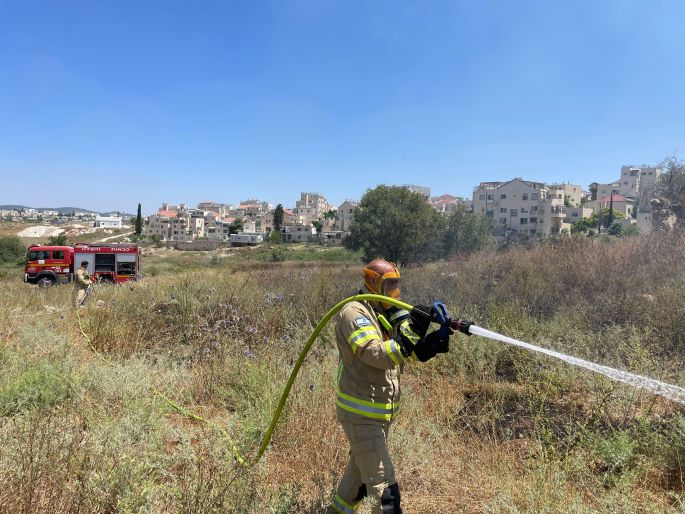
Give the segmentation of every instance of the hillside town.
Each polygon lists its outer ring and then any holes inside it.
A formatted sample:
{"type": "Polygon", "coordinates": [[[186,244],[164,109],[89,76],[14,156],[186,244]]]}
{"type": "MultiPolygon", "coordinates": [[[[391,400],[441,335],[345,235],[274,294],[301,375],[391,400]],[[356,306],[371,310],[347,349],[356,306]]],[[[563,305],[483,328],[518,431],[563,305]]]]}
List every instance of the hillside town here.
{"type": "MultiPolygon", "coordinates": [[[[591,183],[588,190],[568,182],[549,184],[517,178],[504,182],[481,182],[473,188],[472,197],[468,199],[448,194],[432,197],[430,187],[411,185],[402,186],[422,195],[440,213],[447,216],[460,204],[468,212],[485,216],[491,220],[494,234],[502,236],[544,236],[570,233],[573,224],[610,208],[616,217],[616,222],[623,226],[635,225],[640,233],[649,233],[657,220],[653,220],[654,209],[651,200],[657,181],[663,172],[662,167],[643,165],[622,165],[617,181],[605,183],[591,183]]],[[[189,249],[209,249],[228,242],[232,246],[256,245],[272,238],[276,224],[281,242],[306,242],[315,239],[338,245],[349,232],[359,201],[349,198],[339,205],[333,205],[320,192],[302,192],[294,206],[282,206],[282,221],[274,223],[277,204],[258,198],[246,199],[235,205],[204,200],[196,205],[162,203],[157,212],[145,218],[142,233],[145,238],[189,249]]],[[[47,224],[55,226],[74,223],[96,228],[130,228],[131,217],[117,213],[102,214],[82,211],[27,209],[0,210],[1,220],[47,224]]]]}

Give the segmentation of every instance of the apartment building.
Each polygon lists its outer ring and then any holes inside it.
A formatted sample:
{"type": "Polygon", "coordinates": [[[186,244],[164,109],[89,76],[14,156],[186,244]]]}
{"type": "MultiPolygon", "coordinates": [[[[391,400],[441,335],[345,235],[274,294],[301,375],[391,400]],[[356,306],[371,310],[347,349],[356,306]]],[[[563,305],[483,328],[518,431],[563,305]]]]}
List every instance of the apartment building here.
{"type": "Polygon", "coordinates": [[[593,191],[593,200],[617,193],[627,198],[634,199],[640,208],[645,210],[649,208],[649,202],[656,186],[657,181],[663,172],[662,168],[644,164],[639,166],[633,165],[623,165],[621,168],[621,175],[619,179],[611,183],[603,184],[597,184],[596,191],[593,191]]]}
{"type": "Polygon", "coordinates": [[[563,183],[559,184],[552,184],[547,187],[552,190],[557,197],[561,196],[562,199],[564,199],[564,203],[573,207],[580,207],[583,194],[582,187],[578,185],[574,185],[569,183],[563,183]]]}
{"type": "Polygon", "coordinates": [[[300,200],[296,201],[296,205],[293,211],[298,218],[298,221],[304,224],[309,224],[316,220],[322,219],[325,213],[336,208],[329,203],[321,193],[302,192],[301,195],[300,200]]]}
{"type": "Polygon", "coordinates": [[[161,211],[155,215],[148,216],[146,223],[144,225],[142,234],[147,237],[157,236],[162,240],[166,240],[170,238],[170,230],[171,224],[170,219],[176,216],[176,214],[170,211],[161,211]]]}
{"type": "Polygon", "coordinates": [[[249,199],[240,203],[238,207],[229,211],[229,216],[245,218],[255,219],[267,213],[274,208],[271,203],[255,199],[249,199]]]}
{"type": "MultiPolygon", "coordinates": [[[[560,233],[564,229],[570,229],[570,222],[567,218],[566,208],[564,204],[566,196],[571,190],[568,184],[549,186],[543,183],[524,180],[518,178],[505,182],[482,182],[474,189],[473,198],[473,212],[484,215],[491,219],[496,231],[502,233],[506,232],[547,235],[560,233]]],[[[580,190],[580,186],[571,186],[576,187],[580,190]]]]}
{"type": "Polygon", "coordinates": [[[228,211],[229,206],[212,201],[206,201],[198,203],[197,208],[199,210],[211,212],[215,213],[219,216],[222,217],[226,215],[228,211]]]}

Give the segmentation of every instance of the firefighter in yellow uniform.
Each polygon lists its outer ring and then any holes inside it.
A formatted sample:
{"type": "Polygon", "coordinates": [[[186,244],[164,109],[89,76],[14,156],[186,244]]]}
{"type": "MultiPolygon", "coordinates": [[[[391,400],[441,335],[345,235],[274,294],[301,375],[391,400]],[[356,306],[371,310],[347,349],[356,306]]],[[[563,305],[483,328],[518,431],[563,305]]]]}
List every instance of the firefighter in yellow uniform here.
{"type": "MultiPolygon", "coordinates": [[[[340,356],[337,384],[336,414],[350,445],[349,459],[335,497],[327,512],[342,514],[354,514],[359,503],[368,495],[372,501],[372,513],[394,514],[401,513],[399,488],[387,446],[388,428],[399,410],[400,392],[399,376],[405,363],[415,358],[423,362],[448,350],[449,336],[436,331],[426,335],[430,322],[430,307],[416,306],[411,313],[382,302],[349,302],[336,316],[336,338],[340,356]]],[[[395,298],[400,297],[399,272],[395,264],[376,258],[364,268],[365,286],[369,292],[395,298]]]]}
{"type": "Polygon", "coordinates": [[[91,285],[90,275],[87,270],[88,261],[82,261],[80,266],[76,271],[74,275],[75,297],[75,304],[77,308],[83,306],[86,299],[88,290],[91,285]]]}

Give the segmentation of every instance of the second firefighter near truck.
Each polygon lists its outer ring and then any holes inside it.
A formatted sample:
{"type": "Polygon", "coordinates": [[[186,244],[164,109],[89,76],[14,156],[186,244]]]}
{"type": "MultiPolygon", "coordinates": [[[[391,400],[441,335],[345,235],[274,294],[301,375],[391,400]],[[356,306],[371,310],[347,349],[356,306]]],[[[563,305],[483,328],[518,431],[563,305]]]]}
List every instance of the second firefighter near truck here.
{"type": "Polygon", "coordinates": [[[91,279],[87,269],[88,261],[82,261],[80,267],[75,271],[74,276],[75,298],[75,306],[78,308],[83,307],[87,297],[89,289],[91,287],[91,279]]]}
{"type": "MultiPolygon", "coordinates": [[[[400,376],[405,365],[412,360],[426,361],[438,354],[448,352],[450,331],[440,333],[437,329],[426,336],[430,323],[430,307],[416,306],[411,313],[382,302],[353,301],[347,304],[336,316],[336,340],[340,356],[337,383],[336,414],[350,445],[349,459],[332,504],[328,509],[328,513],[353,514],[362,500],[368,495],[373,513],[401,514],[400,491],[387,445],[389,428],[400,408],[400,376]]],[[[363,270],[365,288],[371,293],[400,299],[400,273],[396,265],[381,259],[374,259],[363,270]]]]}

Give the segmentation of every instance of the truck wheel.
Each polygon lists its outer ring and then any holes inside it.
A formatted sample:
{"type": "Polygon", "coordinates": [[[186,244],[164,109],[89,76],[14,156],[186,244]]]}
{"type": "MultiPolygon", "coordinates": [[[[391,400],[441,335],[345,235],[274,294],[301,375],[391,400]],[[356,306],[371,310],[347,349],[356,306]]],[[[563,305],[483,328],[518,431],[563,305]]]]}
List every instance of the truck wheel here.
{"type": "Polygon", "coordinates": [[[41,287],[50,287],[54,285],[56,280],[52,277],[46,276],[44,276],[37,281],[38,286],[41,287]]]}

